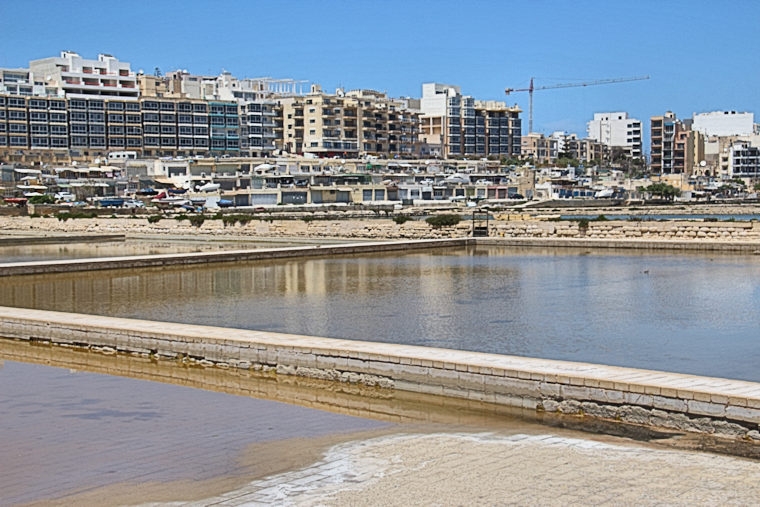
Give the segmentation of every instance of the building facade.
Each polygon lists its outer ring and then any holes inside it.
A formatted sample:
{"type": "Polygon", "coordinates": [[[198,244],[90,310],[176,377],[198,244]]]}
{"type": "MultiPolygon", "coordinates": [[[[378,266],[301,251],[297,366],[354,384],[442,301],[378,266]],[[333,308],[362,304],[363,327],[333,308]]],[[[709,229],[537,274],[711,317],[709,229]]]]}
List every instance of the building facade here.
{"type": "Polygon", "coordinates": [[[422,87],[422,97],[420,101],[421,121],[421,139],[430,146],[438,146],[439,155],[445,158],[465,156],[484,157],[488,156],[517,157],[521,152],[521,121],[519,117],[520,109],[515,106],[511,107],[500,101],[480,101],[468,96],[463,96],[458,86],[435,83],[424,83],[422,87]]]}
{"type": "Polygon", "coordinates": [[[629,117],[627,112],[609,112],[607,113],[595,113],[593,119],[587,125],[587,133],[589,138],[599,142],[613,151],[620,151],[630,158],[641,158],[643,154],[642,147],[642,129],[640,121],[629,117]]]}
{"type": "Polygon", "coordinates": [[[708,137],[717,136],[746,136],[754,133],[754,117],[753,113],[730,111],[717,111],[704,113],[694,114],[692,129],[699,132],[708,137]]]}

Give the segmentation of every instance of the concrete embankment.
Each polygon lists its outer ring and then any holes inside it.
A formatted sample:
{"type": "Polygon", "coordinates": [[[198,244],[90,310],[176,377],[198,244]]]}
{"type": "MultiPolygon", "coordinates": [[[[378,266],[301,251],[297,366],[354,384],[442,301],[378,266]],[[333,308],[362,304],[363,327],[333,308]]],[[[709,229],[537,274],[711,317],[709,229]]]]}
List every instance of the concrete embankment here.
{"type": "MultiPolygon", "coordinates": [[[[456,226],[434,227],[422,220],[412,220],[399,224],[388,218],[372,218],[343,220],[333,217],[256,217],[245,223],[226,224],[221,220],[206,220],[198,227],[186,221],[165,218],[151,224],[144,218],[108,217],[72,219],[62,221],[47,217],[0,217],[0,235],[51,236],[66,234],[84,237],[88,235],[121,234],[129,237],[191,237],[197,240],[281,238],[292,240],[399,240],[465,238],[472,236],[472,222],[464,215],[464,219],[456,226]]],[[[655,221],[626,221],[618,220],[581,222],[569,220],[555,221],[547,216],[541,217],[496,213],[488,226],[489,238],[511,240],[593,241],[606,246],[617,240],[627,248],[666,248],[670,245],[682,245],[677,249],[728,249],[749,251],[760,250],[760,222],[689,220],[687,215],[681,220],[655,221]]]]}
{"type": "Polygon", "coordinates": [[[372,242],[336,245],[326,245],[248,250],[237,250],[218,252],[200,252],[173,254],[137,255],[133,256],[77,259],[35,261],[0,264],[0,277],[21,275],[61,273],[83,271],[161,267],[169,265],[187,265],[295,258],[319,257],[402,251],[406,252],[415,250],[465,246],[470,239],[441,239],[394,242],[372,242]]]}
{"type": "Polygon", "coordinates": [[[106,353],[129,353],[216,367],[250,369],[275,375],[308,377],[357,385],[373,386],[381,390],[420,393],[538,411],[578,415],[590,418],[631,423],[651,427],[760,440],[760,384],[749,382],[598,365],[402,345],[302,336],[265,332],[137,320],[0,307],[0,335],[6,338],[85,348],[106,353]]]}

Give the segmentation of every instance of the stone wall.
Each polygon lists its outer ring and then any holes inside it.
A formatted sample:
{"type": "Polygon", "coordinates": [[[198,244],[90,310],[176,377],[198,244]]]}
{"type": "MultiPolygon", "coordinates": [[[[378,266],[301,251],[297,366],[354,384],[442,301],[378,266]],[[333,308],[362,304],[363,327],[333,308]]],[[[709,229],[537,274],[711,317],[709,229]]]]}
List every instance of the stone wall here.
{"type": "MultiPolygon", "coordinates": [[[[22,233],[30,235],[73,234],[111,234],[173,236],[192,236],[200,238],[221,238],[228,237],[379,239],[422,239],[463,238],[471,235],[472,223],[465,219],[456,226],[433,228],[423,220],[411,220],[399,225],[389,218],[372,218],[345,220],[300,218],[284,219],[256,218],[245,224],[226,225],[220,220],[207,219],[197,228],[186,220],[180,221],[173,218],[164,218],[155,223],[149,223],[145,217],[128,218],[124,217],[71,219],[64,221],[53,218],[27,217],[0,217],[0,234],[22,233]]],[[[521,216],[507,220],[493,220],[489,222],[489,236],[493,238],[535,238],[614,240],[639,240],[660,241],[757,243],[760,248],[760,222],[652,221],[590,221],[585,228],[577,221],[556,221],[531,219],[521,216]]]]}
{"type": "Polygon", "coordinates": [[[555,412],[611,421],[620,421],[652,427],[711,434],[760,441],[760,384],[748,382],[598,365],[402,345],[291,335],[275,333],[0,307],[0,336],[60,346],[87,348],[109,354],[124,353],[196,364],[202,366],[262,371],[276,376],[297,376],[395,391],[411,392],[545,412],[555,412]]]}

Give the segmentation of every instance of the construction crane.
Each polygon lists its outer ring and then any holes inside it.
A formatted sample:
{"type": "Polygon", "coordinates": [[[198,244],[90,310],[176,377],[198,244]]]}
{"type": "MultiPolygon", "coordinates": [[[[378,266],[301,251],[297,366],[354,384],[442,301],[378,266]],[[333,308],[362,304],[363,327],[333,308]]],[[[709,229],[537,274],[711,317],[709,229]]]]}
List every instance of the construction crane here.
{"type": "Polygon", "coordinates": [[[533,92],[537,90],[577,87],[582,87],[617,83],[649,79],[649,75],[645,76],[629,77],[621,78],[603,79],[578,83],[566,83],[551,85],[534,87],[534,78],[531,76],[529,88],[505,88],[506,95],[516,92],[529,92],[529,133],[533,133],[533,92]]]}

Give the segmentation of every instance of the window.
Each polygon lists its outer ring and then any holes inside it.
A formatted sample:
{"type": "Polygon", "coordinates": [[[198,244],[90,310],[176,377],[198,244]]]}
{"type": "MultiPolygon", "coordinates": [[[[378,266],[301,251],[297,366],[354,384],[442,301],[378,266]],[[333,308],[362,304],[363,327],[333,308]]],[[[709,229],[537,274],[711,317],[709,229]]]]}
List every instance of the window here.
{"type": "Polygon", "coordinates": [[[168,114],[162,113],[160,116],[160,121],[162,122],[171,123],[175,123],[176,121],[176,116],[173,114],[168,114]]]}
{"type": "Polygon", "coordinates": [[[38,99],[31,99],[29,102],[29,106],[30,108],[39,109],[47,109],[47,102],[46,100],[38,99]]]}
{"type": "Polygon", "coordinates": [[[31,112],[30,113],[30,119],[33,121],[47,121],[47,116],[48,116],[46,112],[41,112],[33,111],[31,112]]]}
{"type": "Polygon", "coordinates": [[[8,100],[8,106],[11,107],[26,107],[26,100],[22,98],[13,97],[9,97],[8,100]]]}
{"type": "Polygon", "coordinates": [[[88,109],[91,110],[101,111],[104,110],[104,102],[101,100],[92,100],[88,101],[88,109]]]}
{"type": "Polygon", "coordinates": [[[158,125],[145,125],[144,130],[145,134],[159,134],[160,130],[158,125]]]}
{"type": "Polygon", "coordinates": [[[86,134],[87,132],[87,125],[85,124],[72,124],[71,127],[71,133],[74,134],[86,134]]]}
{"type": "Polygon", "coordinates": [[[67,127],[62,125],[51,125],[50,128],[50,133],[53,135],[65,135],[69,132],[68,131],[67,127]]]}
{"type": "Polygon", "coordinates": [[[128,126],[126,128],[126,134],[129,135],[142,135],[142,127],[128,126]]]}
{"type": "Polygon", "coordinates": [[[172,125],[161,125],[161,134],[172,134],[172,135],[176,134],[176,129],[177,128],[172,125]]]}
{"type": "Polygon", "coordinates": [[[151,122],[158,123],[159,121],[159,115],[155,113],[143,113],[143,121],[146,122],[151,122]]]}
{"type": "Polygon", "coordinates": [[[96,122],[101,123],[105,121],[105,117],[104,113],[89,113],[89,121],[92,122],[96,122]]]}
{"type": "Polygon", "coordinates": [[[63,148],[68,147],[68,139],[64,138],[51,138],[50,141],[50,146],[54,148],[63,148]]]}
{"type": "Polygon", "coordinates": [[[27,138],[24,136],[10,136],[9,138],[11,147],[12,146],[24,146],[24,148],[27,144],[27,138]]]}
{"type": "Polygon", "coordinates": [[[8,118],[11,120],[26,120],[27,116],[25,111],[21,111],[12,110],[8,111],[8,118]]]}
{"type": "Polygon", "coordinates": [[[21,124],[11,123],[8,125],[9,131],[9,132],[16,133],[26,133],[27,131],[27,125],[25,124],[21,124]]]}
{"type": "Polygon", "coordinates": [[[64,113],[51,112],[50,115],[50,122],[55,123],[65,123],[66,121],[66,114],[64,113]]]}
{"type": "Polygon", "coordinates": [[[92,134],[104,134],[105,132],[105,126],[103,125],[90,125],[89,128],[89,133],[92,134]]]}
{"type": "Polygon", "coordinates": [[[192,115],[186,114],[182,114],[178,115],[178,123],[192,123],[192,115]]]}
{"type": "Polygon", "coordinates": [[[34,134],[47,134],[48,132],[48,125],[46,124],[32,124],[30,127],[31,132],[34,134]]]}
{"type": "Polygon", "coordinates": [[[161,102],[160,105],[160,110],[163,111],[168,111],[173,112],[175,109],[174,103],[168,102],[161,102]]]}
{"type": "Polygon", "coordinates": [[[158,102],[152,101],[146,101],[142,103],[142,108],[145,112],[145,110],[152,111],[158,111],[159,107],[158,102]]]}
{"type": "Polygon", "coordinates": [[[118,125],[110,125],[108,131],[109,135],[124,135],[125,131],[125,127],[118,125]]]}
{"type": "Polygon", "coordinates": [[[107,107],[108,111],[123,111],[125,107],[124,103],[120,102],[108,102],[107,107]]]}
{"type": "Polygon", "coordinates": [[[138,102],[129,102],[125,104],[125,107],[126,111],[139,111],[141,110],[140,105],[138,102]]]}
{"type": "Polygon", "coordinates": [[[66,103],[65,101],[55,100],[51,100],[49,103],[49,108],[52,110],[57,110],[61,111],[66,109],[66,103]]]}
{"type": "Polygon", "coordinates": [[[124,115],[122,114],[109,114],[108,116],[108,120],[109,122],[120,123],[124,121],[124,115]]]}
{"type": "Polygon", "coordinates": [[[140,115],[132,114],[127,114],[126,117],[126,122],[129,123],[141,123],[141,117],[140,115]]]}

